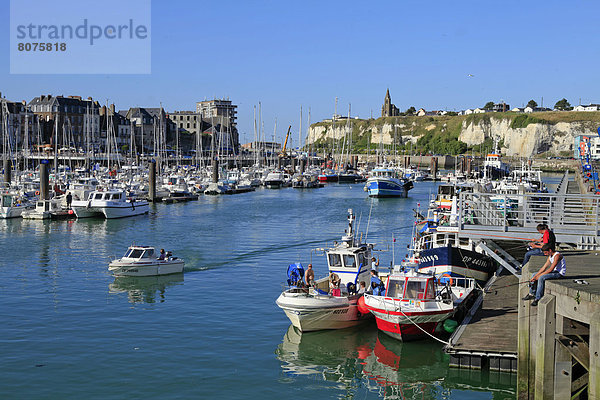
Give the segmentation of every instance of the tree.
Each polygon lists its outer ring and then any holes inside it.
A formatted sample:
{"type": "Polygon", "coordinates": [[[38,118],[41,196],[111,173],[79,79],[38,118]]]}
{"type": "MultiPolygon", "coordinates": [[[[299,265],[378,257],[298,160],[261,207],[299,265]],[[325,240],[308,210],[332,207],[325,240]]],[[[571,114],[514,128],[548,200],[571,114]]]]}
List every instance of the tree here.
{"type": "Polygon", "coordinates": [[[488,101],[490,102],[487,102],[483,108],[486,110],[490,110],[493,109],[494,105],[494,102],[492,101],[488,101]]]}
{"type": "Polygon", "coordinates": [[[409,115],[413,115],[416,111],[416,110],[414,106],[412,106],[406,110],[406,114],[409,115]]]}
{"type": "Polygon", "coordinates": [[[554,105],[554,109],[566,111],[564,110],[571,110],[572,108],[569,102],[564,98],[560,100],[554,105]]]}
{"type": "Polygon", "coordinates": [[[531,99],[533,100],[531,100],[527,103],[527,107],[534,108],[536,108],[538,106],[537,102],[534,101],[536,100],[531,99]]]}

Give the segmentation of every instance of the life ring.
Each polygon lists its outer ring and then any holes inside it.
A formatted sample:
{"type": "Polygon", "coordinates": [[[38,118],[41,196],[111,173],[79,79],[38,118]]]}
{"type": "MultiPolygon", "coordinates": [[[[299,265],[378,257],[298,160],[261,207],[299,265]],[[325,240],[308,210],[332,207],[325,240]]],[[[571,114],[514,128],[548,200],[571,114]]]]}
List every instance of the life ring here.
{"type": "Polygon", "coordinates": [[[442,273],[438,278],[438,284],[442,284],[441,281],[441,279],[444,277],[448,277],[449,279],[449,283],[451,287],[453,284],[453,279],[450,273],[442,273]]]}
{"type": "Polygon", "coordinates": [[[40,191],[36,191],[35,194],[36,195],[40,195],[40,191]]]}

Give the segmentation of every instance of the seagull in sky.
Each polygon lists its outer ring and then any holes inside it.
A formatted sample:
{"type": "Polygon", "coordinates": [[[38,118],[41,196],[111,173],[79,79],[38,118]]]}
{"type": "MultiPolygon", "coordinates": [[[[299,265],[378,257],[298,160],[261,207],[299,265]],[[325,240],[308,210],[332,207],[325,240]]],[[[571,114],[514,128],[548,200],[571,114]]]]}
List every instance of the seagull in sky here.
{"type": "Polygon", "coordinates": [[[474,75],[472,74],[468,74],[468,77],[474,77],[474,75]]]}

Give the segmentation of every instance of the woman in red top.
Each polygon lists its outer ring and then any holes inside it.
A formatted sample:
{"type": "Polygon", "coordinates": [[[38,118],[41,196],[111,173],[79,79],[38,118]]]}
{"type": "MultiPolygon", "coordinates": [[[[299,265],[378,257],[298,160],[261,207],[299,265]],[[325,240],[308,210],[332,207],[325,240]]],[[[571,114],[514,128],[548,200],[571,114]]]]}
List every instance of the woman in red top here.
{"type": "Polygon", "coordinates": [[[546,243],[552,244],[554,247],[556,244],[556,239],[554,233],[549,229],[548,225],[544,224],[537,224],[537,230],[543,236],[538,240],[529,242],[530,250],[525,253],[524,259],[522,265],[523,266],[527,264],[531,256],[536,255],[544,255],[542,248],[546,243]]]}

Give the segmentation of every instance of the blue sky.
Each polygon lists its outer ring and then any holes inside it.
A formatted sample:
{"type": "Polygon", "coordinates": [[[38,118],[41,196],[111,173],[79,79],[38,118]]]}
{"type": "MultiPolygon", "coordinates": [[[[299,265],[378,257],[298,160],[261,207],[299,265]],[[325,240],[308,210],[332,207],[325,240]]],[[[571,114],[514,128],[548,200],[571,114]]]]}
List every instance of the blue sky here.
{"type": "MultiPolygon", "coordinates": [[[[169,111],[195,109],[195,101],[226,96],[238,104],[238,125],[242,140],[250,141],[253,137],[253,106],[261,102],[266,133],[272,135],[275,118],[278,122],[277,137],[282,139],[289,124],[297,133],[301,105],[304,110],[304,129],[309,106],[313,123],[331,115],[338,97],[338,114],[348,114],[348,104],[352,103],[352,114],[362,117],[379,116],[386,88],[390,89],[393,102],[403,111],[410,106],[454,110],[482,106],[488,101],[505,101],[512,106],[520,106],[531,99],[550,107],[564,96],[573,104],[595,102],[600,103],[600,81],[597,77],[600,56],[598,15],[600,4],[593,2],[503,2],[319,1],[152,1],[152,73],[148,75],[10,75],[9,70],[9,0],[0,0],[0,92],[11,100],[29,100],[41,94],[90,96],[104,103],[107,99],[121,109],[136,106],[156,107],[161,103],[169,111]]],[[[90,7],[98,7],[100,3],[90,1],[90,7]]]]}

